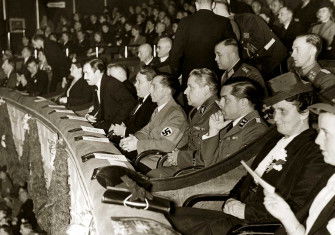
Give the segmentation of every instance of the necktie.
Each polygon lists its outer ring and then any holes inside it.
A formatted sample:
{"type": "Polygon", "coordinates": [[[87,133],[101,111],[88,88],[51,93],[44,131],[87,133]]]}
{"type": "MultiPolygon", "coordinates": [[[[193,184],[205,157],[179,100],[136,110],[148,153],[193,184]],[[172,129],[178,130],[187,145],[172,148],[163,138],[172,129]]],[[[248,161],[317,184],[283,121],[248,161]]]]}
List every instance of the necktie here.
{"type": "Polygon", "coordinates": [[[131,115],[134,115],[139,109],[142,105],[144,100],[143,98],[139,98],[138,101],[137,107],[136,105],[135,107],[131,113],[131,115]]]}

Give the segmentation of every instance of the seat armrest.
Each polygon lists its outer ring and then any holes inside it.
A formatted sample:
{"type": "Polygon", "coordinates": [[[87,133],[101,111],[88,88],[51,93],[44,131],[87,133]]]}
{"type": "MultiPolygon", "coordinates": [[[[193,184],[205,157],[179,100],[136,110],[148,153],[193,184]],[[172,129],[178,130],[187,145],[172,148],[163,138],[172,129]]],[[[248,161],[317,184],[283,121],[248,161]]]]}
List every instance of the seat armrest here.
{"type": "Polygon", "coordinates": [[[197,203],[203,201],[225,201],[230,198],[228,194],[197,194],[199,195],[194,195],[186,199],[184,203],[183,202],[183,207],[192,207],[197,203]]]}
{"type": "Polygon", "coordinates": [[[197,165],[199,166],[194,166],[186,167],[182,169],[181,169],[174,173],[173,177],[179,176],[180,175],[185,174],[188,172],[186,171],[195,170],[199,170],[204,168],[204,166],[202,165],[197,165]]]}
{"type": "Polygon", "coordinates": [[[165,155],[168,153],[158,150],[149,150],[145,151],[139,154],[136,158],[135,163],[134,162],[135,167],[139,165],[138,164],[143,158],[153,155],[165,155]]]}
{"type": "Polygon", "coordinates": [[[228,234],[232,235],[247,234],[260,234],[258,235],[265,234],[275,234],[276,230],[280,228],[282,226],[281,224],[271,223],[264,223],[262,224],[248,224],[232,228],[228,234]]]}

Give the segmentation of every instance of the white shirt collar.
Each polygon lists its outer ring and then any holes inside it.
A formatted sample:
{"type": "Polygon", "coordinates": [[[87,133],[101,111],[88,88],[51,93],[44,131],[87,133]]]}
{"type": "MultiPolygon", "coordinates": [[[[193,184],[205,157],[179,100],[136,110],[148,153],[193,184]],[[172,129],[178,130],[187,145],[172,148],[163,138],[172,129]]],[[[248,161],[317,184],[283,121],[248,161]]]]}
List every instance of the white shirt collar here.
{"type": "Polygon", "coordinates": [[[151,57],[151,59],[144,64],[149,65],[153,59],[153,57],[151,57]]]}
{"type": "Polygon", "coordinates": [[[166,61],[167,60],[169,56],[167,56],[159,58],[161,63],[166,61]]]}
{"type": "Polygon", "coordinates": [[[168,102],[165,103],[157,107],[157,111],[159,112],[165,107],[168,102]]]}
{"type": "Polygon", "coordinates": [[[239,122],[244,116],[240,117],[234,120],[233,122],[233,126],[236,126],[239,122]]]}

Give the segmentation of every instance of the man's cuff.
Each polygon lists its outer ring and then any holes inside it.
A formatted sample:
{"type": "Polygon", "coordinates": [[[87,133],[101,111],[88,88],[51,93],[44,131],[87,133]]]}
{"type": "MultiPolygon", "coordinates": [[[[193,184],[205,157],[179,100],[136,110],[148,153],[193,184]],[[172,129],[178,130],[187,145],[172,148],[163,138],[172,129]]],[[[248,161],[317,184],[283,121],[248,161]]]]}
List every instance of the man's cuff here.
{"type": "Polygon", "coordinates": [[[202,136],[202,140],[205,140],[213,137],[217,135],[218,135],[218,133],[214,135],[209,135],[209,133],[206,133],[206,134],[202,136]]]}

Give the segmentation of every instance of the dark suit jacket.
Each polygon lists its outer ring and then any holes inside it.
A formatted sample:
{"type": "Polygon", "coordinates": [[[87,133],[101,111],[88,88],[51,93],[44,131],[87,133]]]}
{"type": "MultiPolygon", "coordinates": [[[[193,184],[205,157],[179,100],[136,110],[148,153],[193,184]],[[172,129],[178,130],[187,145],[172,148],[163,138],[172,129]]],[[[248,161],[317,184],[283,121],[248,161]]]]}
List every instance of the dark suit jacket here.
{"type": "Polygon", "coordinates": [[[77,41],[75,44],[75,51],[78,57],[83,58],[81,57],[86,57],[87,52],[90,47],[90,44],[88,40],[85,39],[81,42],[77,41]]]}
{"type": "Polygon", "coordinates": [[[301,3],[295,10],[294,14],[294,18],[298,19],[304,28],[304,31],[307,32],[309,28],[313,25],[312,24],[317,22],[316,11],[317,13],[319,1],[317,0],[311,0],[303,9],[302,6],[302,0],[301,3]]]}
{"type": "Polygon", "coordinates": [[[93,116],[98,110],[97,123],[94,124],[95,127],[101,128],[108,132],[111,124],[121,124],[129,116],[131,111],[136,106],[136,101],[124,84],[115,78],[104,75],[102,78],[101,84],[100,97],[101,102],[100,105],[95,94],[95,98],[94,105],[95,108],[92,112],[93,116]]]}
{"type": "Polygon", "coordinates": [[[28,93],[34,96],[39,96],[44,95],[47,93],[48,81],[48,74],[45,72],[47,71],[39,70],[38,71],[35,75],[35,76],[29,78],[27,82],[26,88],[28,93]]]}
{"type": "Polygon", "coordinates": [[[150,120],[151,116],[153,112],[157,106],[156,103],[152,102],[152,101],[150,94],[137,111],[135,114],[134,112],[137,106],[133,109],[129,117],[124,122],[127,128],[126,131],[126,136],[130,134],[134,134],[136,132],[140,130],[145,126],[147,125],[150,120]]]}
{"type": "Polygon", "coordinates": [[[49,40],[45,40],[44,43],[44,52],[49,65],[52,67],[53,75],[53,79],[56,79],[58,82],[62,77],[66,77],[69,73],[69,70],[70,64],[65,54],[62,50],[57,43],[49,40]]]}
{"type": "Polygon", "coordinates": [[[305,33],[304,28],[300,22],[295,20],[293,18],[286,30],[281,24],[281,27],[273,27],[273,30],[275,33],[280,39],[286,47],[288,50],[292,50],[292,46],[293,42],[297,36],[301,35],[301,34],[305,33]]]}
{"type": "MultiPolygon", "coordinates": [[[[291,141],[286,148],[287,154],[286,162],[283,165],[281,172],[274,169],[263,174],[262,178],[276,188],[276,192],[283,197],[290,206],[293,212],[295,213],[302,208],[308,200],[310,192],[317,184],[322,176],[322,172],[327,165],[324,161],[318,145],[315,144],[316,132],[315,130],[310,129],[303,132],[291,141]]],[[[231,196],[241,201],[246,204],[245,211],[245,221],[248,223],[273,222],[277,220],[269,214],[263,204],[264,199],[263,188],[255,184],[253,179],[249,174],[240,180],[231,192],[231,196]]],[[[251,168],[256,169],[259,164],[273,148],[282,136],[278,135],[271,139],[259,153],[252,164],[251,168]]]]}
{"type": "Polygon", "coordinates": [[[171,65],[172,69],[177,69],[176,73],[176,77],[179,77],[179,73],[183,75],[183,87],[186,87],[188,75],[189,75],[190,71],[196,68],[206,68],[211,69],[218,73],[219,72],[215,58],[214,49],[216,44],[221,41],[228,38],[236,38],[229,20],[224,17],[215,14],[209,10],[200,10],[195,13],[181,20],[178,27],[172,49],[170,53],[171,65]]]}
{"type": "Polygon", "coordinates": [[[155,57],[151,63],[152,63],[152,67],[154,68],[157,73],[172,74],[172,69],[170,65],[170,57],[167,58],[164,62],[160,62],[160,61],[159,57],[155,57]]]}
{"type": "MultiPolygon", "coordinates": [[[[83,78],[80,78],[72,87],[69,92],[67,107],[77,110],[84,109],[86,108],[84,106],[88,105],[93,102],[94,92],[92,88],[87,83],[83,78]]],[[[65,96],[67,96],[67,91],[69,87],[68,87],[65,92],[65,96]]]]}

